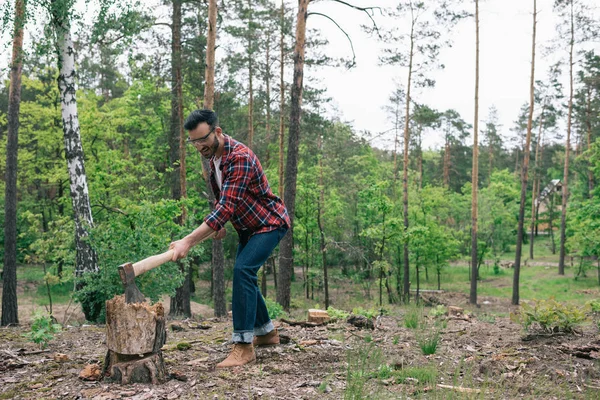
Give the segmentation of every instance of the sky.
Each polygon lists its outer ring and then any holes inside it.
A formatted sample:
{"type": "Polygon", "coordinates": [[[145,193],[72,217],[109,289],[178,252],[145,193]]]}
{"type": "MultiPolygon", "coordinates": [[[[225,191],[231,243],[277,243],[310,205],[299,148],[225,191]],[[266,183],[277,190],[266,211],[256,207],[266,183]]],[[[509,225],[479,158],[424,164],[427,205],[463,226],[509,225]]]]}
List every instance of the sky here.
{"type": "MultiPolygon", "coordinates": [[[[349,70],[342,67],[305,68],[305,78],[314,86],[326,87],[332,102],[324,108],[328,116],[350,123],[359,135],[378,136],[370,144],[384,148],[393,148],[393,133],[379,135],[394,127],[384,108],[398,81],[405,87],[407,72],[405,68],[380,65],[378,60],[383,45],[361,29],[361,25],[369,25],[370,21],[363,13],[330,0],[312,1],[308,11],[325,14],[334,19],[351,36],[356,55],[356,66],[349,70]]],[[[510,130],[518,116],[519,110],[529,100],[533,0],[480,0],[480,55],[479,112],[480,130],[491,106],[497,107],[501,127],[500,132],[506,139],[513,135],[510,130]]],[[[446,66],[443,70],[432,71],[428,75],[436,80],[435,88],[421,89],[413,88],[412,100],[442,111],[449,109],[456,109],[464,120],[472,124],[474,117],[475,54],[475,18],[466,18],[444,36],[453,40],[453,47],[441,50],[438,60],[446,66]]],[[[547,55],[542,51],[556,35],[557,19],[552,10],[553,0],[537,0],[538,8],[536,79],[544,79],[551,64],[568,53],[560,49],[547,55]]],[[[326,51],[332,57],[350,57],[352,53],[347,38],[330,20],[318,15],[310,15],[306,27],[319,29],[329,42],[326,51]]],[[[0,39],[0,65],[4,78],[10,56],[9,35],[5,33],[0,39]]],[[[425,148],[439,148],[443,142],[440,132],[426,132],[422,142],[425,148]]],[[[346,0],[357,5],[368,6],[393,7],[397,2],[393,0],[346,0]]],[[[382,28],[386,26],[385,19],[377,13],[374,17],[382,28]]],[[[474,1],[465,1],[462,5],[474,9],[474,1]]],[[[407,27],[407,20],[393,22],[407,27]]],[[[288,7],[297,2],[286,0],[288,7]]],[[[566,74],[562,79],[567,90],[566,74]]],[[[596,43],[596,50],[600,54],[600,46],[596,43]]],[[[281,0],[272,0],[279,4],[281,0]]]]}
{"type": "MultiPolygon", "coordinates": [[[[498,110],[502,135],[507,138],[522,105],[528,103],[531,61],[533,10],[533,1],[519,0],[480,0],[480,69],[479,92],[479,127],[487,118],[489,109],[493,104],[498,110]]],[[[328,89],[328,93],[333,99],[334,109],[333,114],[350,123],[359,131],[368,131],[374,134],[388,130],[394,126],[384,108],[397,82],[406,87],[407,72],[405,68],[379,65],[378,60],[382,45],[361,31],[360,25],[369,24],[368,19],[359,12],[330,1],[311,3],[308,10],[326,14],[334,18],[352,38],[356,54],[357,67],[351,69],[329,68],[306,71],[310,77],[318,77],[328,89]]],[[[467,18],[456,26],[449,35],[453,42],[453,46],[442,51],[438,58],[445,66],[444,70],[433,71],[430,75],[436,79],[435,88],[415,89],[412,95],[413,100],[439,110],[454,109],[469,123],[474,123],[475,51],[475,18],[467,18]]],[[[556,18],[553,14],[552,7],[553,0],[538,0],[537,50],[535,79],[544,79],[551,64],[558,58],[567,54],[562,51],[542,56],[543,49],[556,35],[556,18]]],[[[333,23],[322,17],[315,15],[308,18],[308,28],[319,28],[330,41],[329,50],[331,55],[348,56],[352,53],[346,38],[333,23]]],[[[430,148],[439,148],[442,143],[441,134],[430,131],[424,139],[423,146],[430,148]]],[[[390,148],[393,144],[393,138],[391,133],[371,143],[377,146],[390,148]]],[[[394,5],[394,1],[372,1],[362,0],[353,4],[374,5],[394,5]]],[[[474,14],[474,1],[464,1],[467,5],[471,4],[474,14]]]]}

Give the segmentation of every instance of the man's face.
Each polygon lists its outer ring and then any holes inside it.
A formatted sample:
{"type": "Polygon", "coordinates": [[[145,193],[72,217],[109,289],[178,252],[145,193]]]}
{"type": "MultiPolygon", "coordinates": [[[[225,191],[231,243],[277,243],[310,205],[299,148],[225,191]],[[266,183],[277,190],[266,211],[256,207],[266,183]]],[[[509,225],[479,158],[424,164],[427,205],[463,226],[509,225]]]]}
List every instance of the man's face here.
{"type": "Polygon", "coordinates": [[[218,151],[219,145],[218,134],[222,133],[220,127],[212,127],[205,122],[201,122],[195,129],[188,131],[189,136],[188,141],[190,143],[201,153],[203,157],[209,159],[218,151]]]}

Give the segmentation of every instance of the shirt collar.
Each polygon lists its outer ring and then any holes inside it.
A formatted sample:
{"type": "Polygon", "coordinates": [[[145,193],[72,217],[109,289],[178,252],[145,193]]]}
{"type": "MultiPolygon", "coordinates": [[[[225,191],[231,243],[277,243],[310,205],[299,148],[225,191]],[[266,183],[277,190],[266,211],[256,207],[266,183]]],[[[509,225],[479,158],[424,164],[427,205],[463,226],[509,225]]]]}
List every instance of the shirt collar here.
{"type": "MultiPolygon", "coordinates": [[[[223,151],[221,157],[221,165],[225,164],[234,146],[233,139],[229,136],[225,134],[223,134],[224,142],[223,151]]],[[[216,158],[214,155],[211,159],[213,163],[216,158]]]]}

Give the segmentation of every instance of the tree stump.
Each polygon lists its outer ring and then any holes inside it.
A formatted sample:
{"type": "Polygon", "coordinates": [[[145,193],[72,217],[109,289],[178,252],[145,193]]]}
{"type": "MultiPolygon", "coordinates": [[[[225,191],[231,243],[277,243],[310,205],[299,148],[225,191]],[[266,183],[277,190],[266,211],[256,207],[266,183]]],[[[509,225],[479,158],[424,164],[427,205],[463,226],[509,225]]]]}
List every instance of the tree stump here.
{"type": "Polygon", "coordinates": [[[316,309],[309,309],[308,312],[308,322],[321,324],[330,321],[330,317],[327,312],[328,311],[316,309]]]}
{"type": "Polygon", "coordinates": [[[104,365],[104,376],[121,384],[138,383],[147,383],[158,384],[166,381],[168,376],[161,349],[166,341],[166,331],[164,313],[164,308],[160,302],[152,306],[148,302],[126,304],[124,296],[116,296],[106,302],[106,325],[108,350],[104,365]]]}

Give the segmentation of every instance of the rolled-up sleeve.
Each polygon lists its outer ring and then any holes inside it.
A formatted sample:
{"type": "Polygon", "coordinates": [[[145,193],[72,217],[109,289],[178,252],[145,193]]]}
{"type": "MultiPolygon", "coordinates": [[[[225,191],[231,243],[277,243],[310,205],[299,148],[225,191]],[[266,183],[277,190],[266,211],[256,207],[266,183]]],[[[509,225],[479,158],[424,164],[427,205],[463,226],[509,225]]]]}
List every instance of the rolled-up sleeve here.
{"type": "Polygon", "coordinates": [[[242,201],[243,194],[249,184],[252,165],[248,157],[241,155],[234,155],[223,172],[223,179],[220,199],[215,208],[211,213],[206,216],[204,220],[211,229],[217,231],[223,228],[227,221],[229,221],[233,215],[239,202],[242,201]]]}

